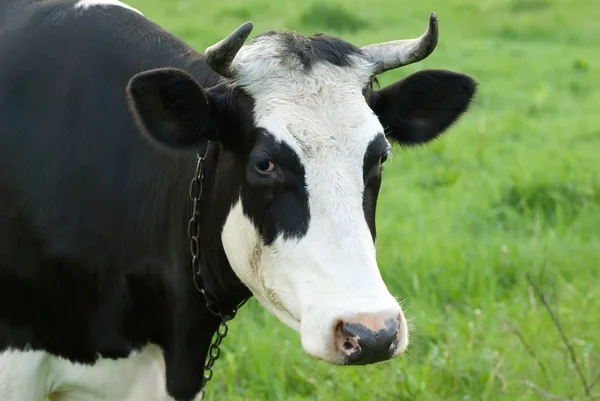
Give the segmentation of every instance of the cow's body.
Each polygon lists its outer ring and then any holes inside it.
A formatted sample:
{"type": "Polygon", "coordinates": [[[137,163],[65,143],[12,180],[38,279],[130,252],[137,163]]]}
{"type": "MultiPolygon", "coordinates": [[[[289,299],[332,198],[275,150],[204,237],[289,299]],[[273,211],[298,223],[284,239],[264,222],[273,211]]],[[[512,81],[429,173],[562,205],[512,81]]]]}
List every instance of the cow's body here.
{"type": "MultiPolygon", "coordinates": [[[[169,387],[176,399],[189,400],[199,389],[207,347],[218,320],[207,311],[202,297],[196,290],[191,278],[187,221],[190,217],[187,192],[195,166],[194,154],[174,159],[152,147],[139,133],[127,105],[125,88],[130,77],[146,69],[170,66],[183,68],[206,86],[213,86],[219,76],[206,67],[205,60],[186,45],[137,14],[122,7],[74,8],[75,1],[37,3],[4,16],[13,23],[0,26],[0,274],[0,348],[43,350],[88,365],[100,357],[125,358],[134,350],[143,350],[148,343],[158,344],[165,352],[166,365],[172,364],[169,387]]],[[[42,361],[38,353],[22,362],[0,353],[0,398],[4,401],[24,401],[44,399],[24,397],[18,392],[39,383],[32,379],[45,370],[69,372],[69,365],[52,358],[42,361]],[[16,374],[15,365],[26,371],[27,381],[5,379],[16,374]],[[12,398],[1,397],[5,386],[17,386],[12,398]]],[[[130,379],[112,367],[105,372],[89,369],[89,377],[70,378],[96,384],[94,376],[109,375],[102,386],[125,386],[130,379]]],[[[222,297],[233,304],[247,295],[246,290],[238,286],[239,291],[222,297]]],[[[49,390],[61,392],[60,382],[69,378],[58,378],[56,386],[48,382],[49,390]]],[[[213,258],[226,258],[222,250],[214,249],[213,258]]]]}
{"type": "Polygon", "coordinates": [[[237,45],[217,46],[205,57],[134,10],[113,0],[8,0],[0,4],[0,400],[5,401],[81,400],[150,401],[192,401],[201,389],[205,356],[220,318],[210,313],[193,280],[188,227],[192,207],[187,192],[196,167],[196,152],[211,143],[204,168],[203,197],[200,204],[201,274],[206,290],[222,311],[230,311],[251,293],[279,319],[301,333],[302,345],[311,356],[337,364],[367,364],[398,356],[409,344],[406,323],[401,308],[382,282],[375,258],[375,208],[383,164],[390,148],[387,137],[404,144],[424,143],[438,135],[466,110],[476,86],[469,77],[445,72],[425,72],[378,91],[371,89],[374,74],[428,56],[437,41],[437,22],[432,15],[429,34],[397,53],[378,45],[364,51],[336,38],[269,33],[257,38],[234,58],[237,45]]]}

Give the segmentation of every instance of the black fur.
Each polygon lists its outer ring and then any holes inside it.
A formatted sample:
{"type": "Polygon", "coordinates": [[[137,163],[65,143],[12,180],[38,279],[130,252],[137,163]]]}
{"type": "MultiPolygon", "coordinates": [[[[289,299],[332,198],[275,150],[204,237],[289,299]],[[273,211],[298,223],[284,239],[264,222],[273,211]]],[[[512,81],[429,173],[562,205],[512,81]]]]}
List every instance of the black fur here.
{"type": "Polygon", "coordinates": [[[403,145],[416,145],[426,143],[436,138],[452,125],[468,108],[475,93],[477,86],[476,82],[469,76],[453,72],[440,70],[422,70],[380,90],[374,91],[370,94],[369,102],[371,107],[378,116],[387,136],[394,141],[403,145]]]}
{"type": "Polygon", "coordinates": [[[212,140],[218,140],[216,123],[217,119],[216,108],[207,92],[188,74],[184,71],[171,68],[162,68],[143,72],[136,75],[130,80],[127,90],[132,108],[143,131],[147,132],[149,138],[171,149],[191,148],[198,149],[198,138],[204,138],[206,142],[212,140]],[[188,97],[195,98],[195,103],[189,102],[188,97]]]}
{"type": "Polygon", "coordinates": [[[274,137],[263,129],[258,129],[257,134],[257,140],[250,154],[248,166],[246,172],[246,181],[242,188],[242,197],[244,210],[259,229],[265,243],[270,244],[275,240],[277,235],[281,233],[287,238],[294,237],[301,237],[307,233],[310,216],[308,205],[308,194],[306,189],[305,170],[296,153],[284,143],[275,141],[274,137]],[[274,172],[266,176],[256,170],[255,165],[262,160],[273,160],[275,168],[274,172]]]}
{"type": "Polygon", "coordinates": [[[268,35],[277,35],[283,45],[281,56],[282,61],[285,66],[291,67],[295,64],[289,61],[299,60],[303,66],[306,73],[309,73],[313,66],[318,62],[325,62],[342,67],[352,66],[351,56],[359,56],[362,54],[359,48],[339,38],[322,33],[316,34],[309,37],[293,32],[278,32],[270,31],[256,37],[257,38],[268,35]]]}
{"type": "MultiPolygon", "coordinates": [[[[91,12],[76,12],[73,1],[24,2],[0,12],[7,23],[0,27],[0,349],[42,349],[80,363],[93,363],[98,355],[113,358],[123,357],[150,342],[160,345],[165,353],[168,392],[178,400],[191,400],[202,383],[204,359],[218,319],[208,312],[192,281],[187,225],[190,214],[188,188],[195,169],[195,154],[175,156],[160,150],[142,135],[129,109],[125,89],[131,76],[148,69],[168,67],[184,70],[205,88],[213,87],[221,78],[206,67],[203,57],[181,41],[138,14],[119,7],[97,7],[91,12]]],[[[231,271],[218,237],[228,206],[238,195],[239,188],[217,181],[226,166],[237,163],[233,154],[214,148],[207,163],[206,192],[202,225],[203,278],[223,309],[231,308],[250,293],[231,271]]]]}
{"type": "Polygon", "coordinates": [[[363,159],[363,179],[365,186],[363,197],[363,208],[366,220],[374,241],[377,235],[376,228],[376,208],[378,196],[382,180],[382,166],[379,161],[384,161],[390,151],[389,147],[383,133],[374,138],[369,145],[363,159]]]}

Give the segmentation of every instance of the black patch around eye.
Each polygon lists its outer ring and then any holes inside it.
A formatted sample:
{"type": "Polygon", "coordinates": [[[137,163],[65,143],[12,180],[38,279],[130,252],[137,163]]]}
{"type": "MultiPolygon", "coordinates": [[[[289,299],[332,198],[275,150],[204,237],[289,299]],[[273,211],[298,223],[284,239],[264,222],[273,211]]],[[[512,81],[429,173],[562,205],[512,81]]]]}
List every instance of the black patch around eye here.
{"type": "Polygon", "coordinates": [[[242,187],[242,205],[245,213],[253,222],[258,229],[266,245],[272,244],[278,235],[282,234],[284,238],[300,238],[306,234],[310,217],[308,205],[308,193],[306,187],[305,170],[296,152],[285,143],[276,141],[273,135],[263,129],[257,129],[256,134],[256,140],[254,148],[249,157],[246,181],[242,187]],[[266,159],[270,160],[275,164],[274,172],[270,177],[266,177],[256,170],[255,164],[266,159]]]}
{"type": "Polygon", "coordinates": [[[389,149],[389,145],[384,135],[380,134],[374,138],[368,146],[363,159],[363,174],[365,178],[368,177],[373,168],[378,165],[383,155],[387,155],[389,149]]]}
{"type": "Polygon", "coordinates": [[[368,146],[363,159],[363,176],[364,182],[363,203],[363,207],[365,218],[371,232],[374,241],[376,238],[376,223],[375,225],[376,206],[381,183],[381,174],[379,166],[379,162],[382,155],[388,151],[389,145],[384,135],[380,134],[375,137],[368,146]]]}

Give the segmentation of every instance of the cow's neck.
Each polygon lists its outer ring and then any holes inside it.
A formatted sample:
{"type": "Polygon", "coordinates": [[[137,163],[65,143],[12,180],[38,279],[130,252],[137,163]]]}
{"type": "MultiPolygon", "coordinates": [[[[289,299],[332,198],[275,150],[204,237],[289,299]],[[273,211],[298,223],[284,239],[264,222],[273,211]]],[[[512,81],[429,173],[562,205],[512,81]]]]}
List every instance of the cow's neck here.
{"type": "MultiPolygon", "coordinates": [[[[204,164],[203,192],[200,203],[200,232],[201,278],[206,290],[214,304],[223,312],[228,313],[234,309],[251,294],[248,290],[236,277],[227,259],[221,241],[221,230],[232,202],[239,190],[238,182],[232,182],[231,177],[241,177],[231,169],[237,170],[235,158],[226,152],[222,151],[218,145],[211,143],[204,164]],[[225,166],[228,178],[225,183],[219,178],[225,166]]],[[[178,295],[178,304],[173,313],[173,336],[165,348],[165,357],[168,391],[177,400],[184,400],[195,394],[199,390],[204,371],[204,366],[213,335],[221,321],[220,317],[216,316],[208,310],[204,297],[197,289],[192,276],[193,272],[187,232],[187,225],[191,217],[191,201],[182,219],[185,226],[185,241],[182,248],[186,259],[181,262],[185,271],[179,272],[184,280],[180,280],[181,291],[178,295]]],[[[181,188],[181,196],[189,197],[188,189],[195,172],[197,158],[195,154],[189,161],[191,167],[181,188]]]]}
{"type": "Polygon", "coordinates": [[[201,263],[201,275],[210,298],[224,312],[228,313],[244,300],[250,296],[249,290],[242,284],[233,271],[226,256],[221,239],[221,231],[231,207],[238,196],[243,176],[243,168],[232,154],[224,150],[216,143],[210,142],[204,165],[204,178],[203,185],[204,189],[201,201],[200,223],[201,227],[200,241],[201,263]]]}

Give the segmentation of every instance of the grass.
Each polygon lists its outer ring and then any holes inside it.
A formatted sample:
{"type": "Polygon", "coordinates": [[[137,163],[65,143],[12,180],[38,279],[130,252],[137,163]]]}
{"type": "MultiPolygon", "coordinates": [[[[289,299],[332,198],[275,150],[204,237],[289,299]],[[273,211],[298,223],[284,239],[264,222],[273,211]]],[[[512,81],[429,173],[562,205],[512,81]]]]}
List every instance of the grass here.
{"type": "MultiPolygon", "coordinates": [[[[128,2],[200,50],[224,37],[242,22],[253,20],[256,33],[272,29],[293,29],[307,34],[323,31],[339,35],[358,45],[421,35],[430,11],[437,11],[440,22],[440,43],[428,60],[380,76],[383,86],[425,67],[449,69],[473,75],[482,85],[474,107],[443,139],[424,149],[396,150],[394,159],[388,162],[378,210],[378,261],[390,290],[403,301],[412,326],[412,344],[405,358],[375,366],[338,368],[310,360],[302,351],[298,336],[251,301],[231,325],[230,335],[224,342],[224,356],[216,363],[214,380],[207,386],[209,400],[508,400],[587,399],[576,368],[536,288],[542,292],[552,311],[557,314],[588,383],[600,370],[600,194],[600,26],[600,4],[593,0],[465,0],[445,1],[349,0],[342,3],[287,0],[204,2],[196,0],[137,0],[128,2]]],[[[600,393],[600,384],[590,391],[600,393]]]]}

